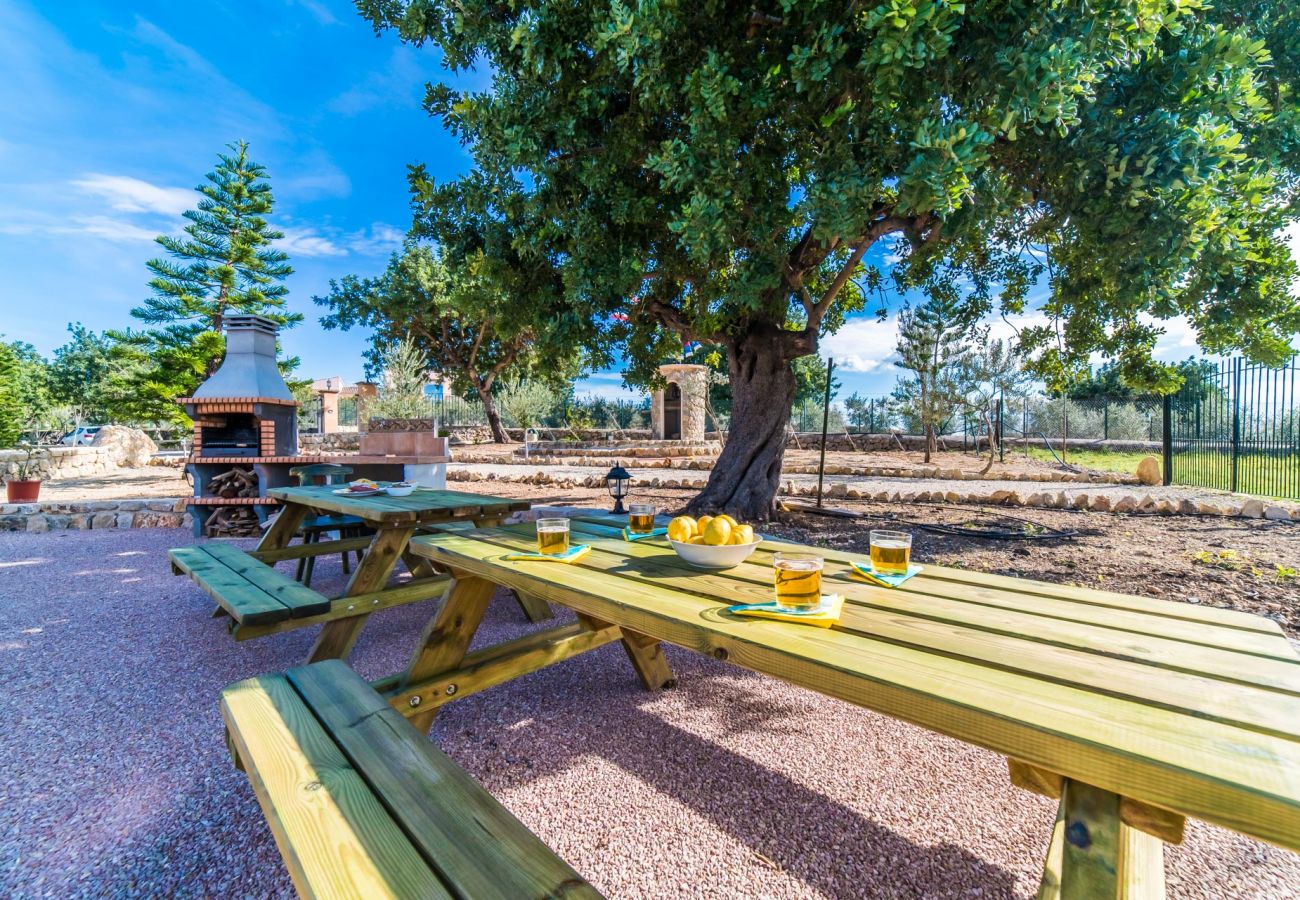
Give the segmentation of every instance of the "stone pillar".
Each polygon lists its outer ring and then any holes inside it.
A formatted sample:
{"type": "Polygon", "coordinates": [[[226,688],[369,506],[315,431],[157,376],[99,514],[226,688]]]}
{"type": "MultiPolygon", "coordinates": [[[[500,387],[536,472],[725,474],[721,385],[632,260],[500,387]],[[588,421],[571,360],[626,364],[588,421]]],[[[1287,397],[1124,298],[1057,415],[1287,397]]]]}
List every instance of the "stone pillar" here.
{"type": "MultiPolygon", "coordinates": [[[[680,440],[698,442],[705,440],[706,420],[706,403],[709,384],[709,371],[706,366],[689,364],[664,364],[658,368],[666,380],[677,385],[680,390],[680,440]]],[[[664,392],[655,391],[652,400],[652,438],[665,439],[664,404],[664,392]]]]}
{"type": "Polygon", "coordinates": [[[652,396],[650,416],[651,420],[651,439],[656,440],[664,440],[664,390],[654,390],[652,396]]]}
{"type": "Polygon", "coordinates": [[[369,412],[368,408],[369,404],[377,399],[377,384],[369,382],[357,382],[356,387],[358,432],[364,432],[368,431],[369,412]]]}
{"type": "Polygon", "coordinates": [[[322,390],[317,393],[321,403],[321,432],[327,434],[339,431],[338,416],[338,404],[339,392],[335,390],[322,390]]]}

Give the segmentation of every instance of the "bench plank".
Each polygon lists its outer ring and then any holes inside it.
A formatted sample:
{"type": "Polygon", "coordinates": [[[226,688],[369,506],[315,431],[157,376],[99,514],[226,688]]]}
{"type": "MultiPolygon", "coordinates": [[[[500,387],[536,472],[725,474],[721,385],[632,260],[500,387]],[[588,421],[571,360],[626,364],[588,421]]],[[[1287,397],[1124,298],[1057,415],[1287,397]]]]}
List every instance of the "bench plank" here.
{"type": "Polygon", "coordinates": [[[240,682],[223,690],[221,708],[238,761],[248,775],[299,894],[304,897],[393,897],[446,898],[451,897],[417,850],[282,675],[269,675],[240,682]]]}
{"type": "Polygon", "coordinates": [[[238,622],[250,624],[267,624],[290,618],[290,609],[210,555],[206,546],[188,546],[169,550],[174,570],[187,575],[238,622]]]}
{"type": "Polygon", "coordinates": [[[594,898],[600,895],[475,781],[406,722],[404,718],[341,661],[333,660],[291,670],[286,674],[329,733],[445,881],[458,896],[510,900],[533,898],[594,898]]]}
{"type": "Polygon", "coordinates": [[[207,549],[213,557],[277,600],[290,610],[291,618],[322,614],[330,609],[329,599],[270,566],[253,558],[241,548],[226,544],[208,544],[207,549]]]}

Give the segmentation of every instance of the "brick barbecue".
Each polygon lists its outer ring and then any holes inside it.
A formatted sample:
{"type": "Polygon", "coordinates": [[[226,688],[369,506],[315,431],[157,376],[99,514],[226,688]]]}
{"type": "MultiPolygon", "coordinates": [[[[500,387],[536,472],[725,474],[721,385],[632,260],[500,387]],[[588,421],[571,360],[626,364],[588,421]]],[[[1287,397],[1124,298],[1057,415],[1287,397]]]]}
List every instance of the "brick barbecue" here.
{"type": "Polygon", "coordinates": [[[433,487],[445,486],[446,441],[442,438],[436,448],[421,446],[364,447],[362,455],[340,456],[300,455],[298,451],[297,403],[279,370],[276,359],[278,325],[273,320],[257,315],[233,315],[225,318],[226,354],[219,368],[188,397],[179,400],[194,423],[193,446],[187,467],[194,483],[194,495],[187,502],[196,536],[256,534],[277,502],[265,495],[269,489],[293,485],[292,467],[332,461],[353,467],[355,477],[386,479],[416,478],[433,487]]]}

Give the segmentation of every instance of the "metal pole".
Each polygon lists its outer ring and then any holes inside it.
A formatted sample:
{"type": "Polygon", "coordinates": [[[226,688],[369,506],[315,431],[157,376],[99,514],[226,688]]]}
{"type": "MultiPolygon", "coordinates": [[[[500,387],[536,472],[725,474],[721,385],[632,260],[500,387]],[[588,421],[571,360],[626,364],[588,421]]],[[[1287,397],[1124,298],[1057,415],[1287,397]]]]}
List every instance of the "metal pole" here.
{"type": "Polygon", "coordinates": [[[1237,357],[1233,363],[1233,386],[1231,436],[1231,483],[1230,490],[1235,493],[1238,489],[1238,459],[1240,448],[1240,400],[1241,378],[1241,358],[1237,357]]]}
{"type": "Polygon", "coordinates": [[[834,362],[832,358],[828,358],[827,365],[826,385],[824,401],[823,418],[821,433],[821,446],[819,463],[816,508],[822,508],[822,502],[823,485],[827,438],[829,410],[834,362]]]}
{"type": "Polygon", "coordinates": [[[1172,395],[1167,394],[1162,397],[1162,430],[1163,483],[1167,486],[1173,484],[1173,452],[1172,429],[1172,395]]]}

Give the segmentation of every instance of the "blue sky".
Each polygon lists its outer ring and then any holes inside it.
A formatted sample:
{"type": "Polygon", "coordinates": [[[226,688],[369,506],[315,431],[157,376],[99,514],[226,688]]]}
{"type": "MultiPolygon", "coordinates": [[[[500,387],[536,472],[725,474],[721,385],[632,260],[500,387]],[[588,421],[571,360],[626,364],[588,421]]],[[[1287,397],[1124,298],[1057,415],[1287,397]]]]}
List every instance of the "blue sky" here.
{"type": "MultiPolygon", "coordinates": [[[[325,292],[331,276],[378,273],[409,224],[405,166],[422,161],[440,178],[462,173],[470,162],[457,143],[420,109],[424,81],[449,79],[435,50],[404,47],[391,34],[378,39],[345,0],[207,0],[188,3],[93,0],[40,4],[0,0],[0,326],[6,339],[28,340],[45,354],[65,341],[68,321],[80,321],[95,330],[130,325],[128,310],[147,296],[145,261],[158,253],[153,236],[181,229],[181,213],[198,199],[192,189],[211,168],[217,151],[235,138],[250,141],[253,157],[268,167],[279,205],[272,221],[284,231],[295,272],[288,282],[290,307],[307,315],[307,322],[284,335],[285,350],[303,358],[303,376],[361,378],[365,334],[323,331],[311,296],[325,292]]],[[[895,325],[863,316],[824,342],[823,351],[837,357],[844,393],[887,393],[897,372],[891,362],[895,325]]],[[[1158,351],[1166,359],[1186,358],[1196,347],[1184,324],[1174,323],[1158,351]]],[[[610,371],[583,380],[579,391],[618,396],[622,377],[610,371]]]]}

